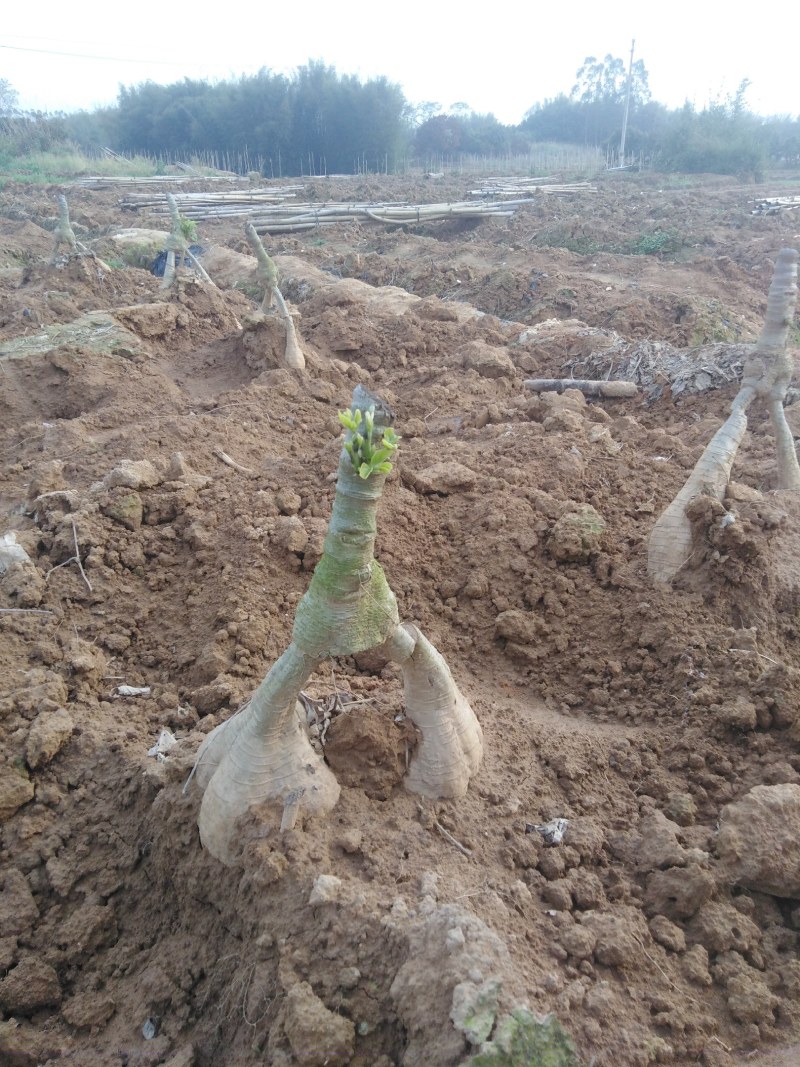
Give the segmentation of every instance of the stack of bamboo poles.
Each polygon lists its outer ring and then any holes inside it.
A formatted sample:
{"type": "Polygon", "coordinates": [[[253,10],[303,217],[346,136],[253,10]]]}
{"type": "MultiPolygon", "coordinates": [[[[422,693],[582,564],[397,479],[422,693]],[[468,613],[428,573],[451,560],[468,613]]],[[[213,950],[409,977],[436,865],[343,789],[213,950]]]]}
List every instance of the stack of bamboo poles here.
{"type": "MultiPolygon", "coordinates": [[[[273,206],[295,197],[298,190],[303,190],[302,184],[269,189],[244,189],[219,192],[174,192],[173,196],[183,217],[197,220],[203,220],[250,214],[259,206],[273,206]]],[[[169,211],[164,197],[156,193],[133,193],[120,202],[122,208],[147,209],[156,215],[168,215],[169,211]]]]}
{"type": "Polygon", "coordinates": [[[213,182],[236,182],[242,179],[239,175],[221,175],[209,176],[198,174],[180,174],[145,177],[115,176],[94,176],[80,177],[73,180],[69,185],[95,190],[132,186],[145,186],[149,187],[170,186],[177,184],[185,184],[192,181],[213,182]]]}
{"type": "Polygon", "coordinates": [[[516,176],[512,177],[491,177],[484,180],[478,188],[470,191],[471,196],[531,196],[537,193],[545,193],[559,195],[588,192],[597,192],[597,187],[585,182],[566,184],[558,183],[555,177],[526,178],[516,176]]]}
{"type": "Polygon", "coordinates": [[[800,208],[800,195],[789,196],[762,198],[751,201],[755,206],[751,213],[755,215],[767,215],[776,214],[786,210],[795,210],[800,208]]]}
{"type": "MultiPolygon", "coordinates": [[[[255,203],[247,198],[256,194],[197,194],[175,194],[181,215],[197,221],[205,221],[245,214],[260,234],[274,234],[304,230],[356,220],[406,226],[452,218],[473,219],[510,217],[524,200],[489,203],[466,202],[414,205],[399,202],[379,203],[294,203],[276,202],[275,190],[271,190],[255,203]]],[[[152,198],[145,204],[131,198],[122,206],[135,207],[147,206],[155,215],[168,215],[166,202],[152,198]]]]}

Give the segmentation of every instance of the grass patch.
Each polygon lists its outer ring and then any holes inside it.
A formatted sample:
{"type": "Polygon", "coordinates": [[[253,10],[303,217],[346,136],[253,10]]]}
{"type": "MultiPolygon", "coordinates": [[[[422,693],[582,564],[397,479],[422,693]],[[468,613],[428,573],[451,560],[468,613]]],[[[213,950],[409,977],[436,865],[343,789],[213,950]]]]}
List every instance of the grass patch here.
{"type": "Polygon", "coordinates": [[[12,145],[0,138],[0,169],[3,173],[0,185],[11,181],[31,184],[42,183],[56,183],[72,178],[88,175],[146,177],[158,174],[160,170],[158,163],[141,156],[126,161],[103,157],[93,158],[74,148],[69,147],[23,153],[15,152],[12,145]]]}
{"type": "Polygon", "coordinates": [[[604,241],[588,236],[577,236],[560,229],[540,231],[533,243],[536,247],[549,248],[562,248],[582,256],[591,256],[603,253],[615,255],[634,256],[655,255],[667,259],[676,257],[683,247],[683,239],[677,231],[657,229],[620,242],[604,241]]]}

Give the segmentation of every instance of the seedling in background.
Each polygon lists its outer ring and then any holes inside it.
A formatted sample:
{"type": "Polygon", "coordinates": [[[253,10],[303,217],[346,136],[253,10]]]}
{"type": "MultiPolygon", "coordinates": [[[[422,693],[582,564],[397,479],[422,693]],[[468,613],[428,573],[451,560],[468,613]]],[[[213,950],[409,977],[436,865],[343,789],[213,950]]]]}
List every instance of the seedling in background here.
{"type": "Polygon", "coordinates": [[[173,194],[167,193],[166,198],[170,214],[172,227],[165,243],[167,257],[161,289],[166,289],[171,287],[175,281],[179,268],[184,264],[184,258],[188,259],[202,280],[214,285],[212,280],[189,247],[189,243],[197,237],[197,227],[195,221],[181,217],[173,194]]]}
{"type": "Polygon", "coordinates": [[[288,309],[278,284],[278,274],[276,265],[266,250],[252,223],[248,221],[245,225],[246,238],[257,260],[256,275],[264,287],[261,309],[265,314],[275,306],[284,324],[286,340],[284,359],[285,365],[291,369],[304,369],[305,359],[299,345],[293,319],[288,309]]]}
{"type": "Polygon", "coordinates": [[[745,363],[741,387],[731,406],[730,416],[714,435],[682,488],[656,522],[648,542],[648,573],[655,582],[669,584],[692,556],[692,525],[686,509],[696,497],[707,496],[723,501],[736,455],[748,425],[747,411],[753,400],[762,398],[768,411],[776,444],[777,489],[800,492],[800,471],[793,434],[787,422],[783,406],[789,384],[794,374],[794,362],[786,343],[797,299],[797,271],[798,251],[784,248],[778,255],[769,292],[765,323],[757,342],[745,363]]]}

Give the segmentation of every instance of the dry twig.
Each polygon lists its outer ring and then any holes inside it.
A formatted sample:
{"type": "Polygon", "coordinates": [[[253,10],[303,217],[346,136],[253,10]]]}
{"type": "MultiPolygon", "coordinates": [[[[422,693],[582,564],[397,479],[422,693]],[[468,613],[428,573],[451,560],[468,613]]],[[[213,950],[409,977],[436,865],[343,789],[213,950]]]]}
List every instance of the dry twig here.
{"type": "Polygon", "coordinates": [[[56,565],[50,569],[45,577],[46,582],[49,578],[50,574],[54,571],[71,563],[76,563],[83,579],[91,593],[93,590],[91,583],[86,574],[81,561],[77,535],[77,531],[74,519],[71,520],[73,535],[73,539],[75,550],[75,555],[70,557],[61,563],[56,565]]]}
{"type": "Polygon", "coordinates": [[[53,616],[55,613],[49,610],[29,608],[0,608],[0,614],[30,614],[42,616],[53,616]]]}
{"type": "Polygon", "coordinates": [[[448,831],[444,828],[438,820],[434,820],[434,826],[441,835],[446,840],[451,844],[459,851],[467,857],[471,857],[472,851],[465,846],[460,842],[448,831]]]}
{"type": "Polygon", "coordinates": [[[226,465],[241,473],[251,477],[256,474],[252,469],[242,466],[234,460],[220,448],[213,448],[213,455],[226,465]]]}

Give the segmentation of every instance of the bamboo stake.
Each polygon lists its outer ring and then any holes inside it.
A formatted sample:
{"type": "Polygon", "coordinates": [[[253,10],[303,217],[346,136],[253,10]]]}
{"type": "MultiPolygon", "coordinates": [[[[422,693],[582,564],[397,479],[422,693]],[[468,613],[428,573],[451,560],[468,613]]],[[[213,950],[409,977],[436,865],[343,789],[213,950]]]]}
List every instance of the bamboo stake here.
{"type": "Polygon", "coordinates": [[[577,389],[586,395],[613,398],[624,398],[636,396],[639,392],[637,384],[631,381],[603,380],[557,379],[535,379],[525,380],[524,386],[534,392],[543,392],[552,391],[560,393],[567,389],[577,389]]]}

